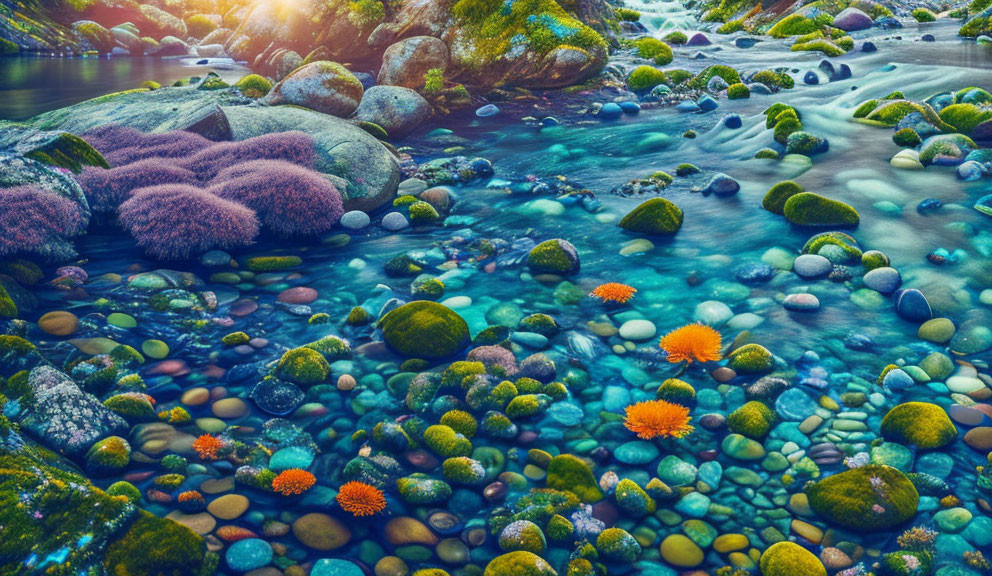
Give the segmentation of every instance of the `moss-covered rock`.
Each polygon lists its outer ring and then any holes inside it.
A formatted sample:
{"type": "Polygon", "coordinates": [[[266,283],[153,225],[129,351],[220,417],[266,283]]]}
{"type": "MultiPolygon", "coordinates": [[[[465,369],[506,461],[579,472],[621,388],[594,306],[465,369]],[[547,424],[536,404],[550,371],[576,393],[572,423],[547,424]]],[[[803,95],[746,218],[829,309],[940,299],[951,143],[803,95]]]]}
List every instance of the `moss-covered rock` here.
{"type": "Polygon", "coordinates": [[[214,573],[217,565],[217,556],[207,553],[203,539],[191,530],[170,519],[162,518],[143,512],[122,537],[108,546],[103,556],[103,564],[109,573],[118,576],[153,576],[187,574],[194,576],[206,576],[214,573]]]}
{"type": "Polygon", "coordinates": [[[557,573],[550,564],[539,556],[531,552],[521,550],[507,553],[495,558],[486,566],[483,576],[557,576],[557,573]]]}
{"type": "Polygon", "coordinates": [[[85,457],[87,473],[96,476],[103,476],[118,473],[125,469],[130,462],[131,448],[127,441],[119,437],[111,436],[96,443],[90,448],[85,457]]]}
{"type": "Polygon", "coordinates": [[[729,357],[728,367],[738,373],[751,374],[765,372],[771,369],[774,365],[774,359],[770,351],[758,344],[750,343],[739,347],[732,352],[729,357]]]}
{"type": "Polygon", "coordinates": [[[17,44],[5,38],[0,38],[0,56],[15,55],[20,53],[20,46],[17,44]]]}
{"type": "Polygon", "coordinates": [[[241,91],[244,95],[254,99],[265,97],[271,91],[273,84],[266,78],[257,74],[250,74],[243,77],[234,84],[235,88],[241,91]]]}
{"type": "Polygon", "coordinates": [[[500,533],[498,543],[501,549],[508,552],[517,551],[524,551],[539,554],[544,553],[547,547],[546,537],[540,527],[532,521],[526,520],[517,520],[507,525],[500,533]]]}
{"type": "Polygon", "coordinates": [[[985,108],[981,108],[973,103],[956,103],[948,106],[940,110],[939,115],[941,120],[953,127],[954,131],[966,135],[971,134],[975,127],[984,122],[992,120],[992,110],[985,108]]]}
{"type": "Polygon", "coordinates": [[[84,140],[72,134],[64,133],[44,145],[25,154],[25,156],[32,159],[54,167],[66,169],[78,173],[85,167],[109,168],[109,165],[102,155],[84,140]]]}
{"type": "Polygon", "coordinates": [[[664,380],[656,392],[656,398],[660,400],[664,400],[668,402],[691,408],[695,405],[696,399],[695,389],[689,383],[679,379],[671,378],[664,380]]]}
{"type": "Polygon", "coordinates": [[[673,53],[669,46],[662,41],[652,37],[643,37],[634,41],[634,45],[637,52],[640,57],[652,60],[657,65],[663,66],[671,63],[673,59],[673,53]]]}
{"type": "Polygon", "coordinates": [[[728,99],[746,99],[750,97],[750,90],[747,85],[740,83],[730,85],[727,89],[727,95],[728,99]]]}
{"type": "Polygon", "coordinates": [[[788,221],[799,226],[820,227],[856,227],[860,221],[859,215],[854,208],[844,203],[827,198],[813,193],[804,192],[792,196],[786,201],[783,212],[788,221]]]}
{"type": "Polygon", "coordinates": [[[571,243],[562,239],[553,239],[540,243],[529,252],[527,260],[528,266],[532,272],[537,273],[558,274],[563,275],[577,273],[580,269],[580,262],[577,250],[571,243]]]}
{"type": "Polygon", "coordinates": [[[868,532],[893,528],[910,520],[916,513],[919,502],[919,494],[911,481],[897,469],[885,466],[868,465],[845,471],[821,480],[809,486],[806,491],[810,506],[817,515],[834,524],[853,531],[868,532]]]}
{"type": "Polygon", "coordinates": [[[690,80],[689,84],[693,88],[700,89],[704,89],[712,78],[719,77],[725,81],[729,85],[739,84],[741,80],[739,73],[731,67],[723,65],[713,65],[706,68],[690,80]]]}
{"type": "Polygon", "coordinates": [[[728,429],[732,432],[757,440],[763,439],[768,433],[776,418],[774,412],[764,403],[757,401],[752,401],[747,403],[730,413],[727,418],[728,429]]]}
{"type": "Polygon", "coordinates": [[[431,450],[440,456],[447,458],[462,457],[467,457],[471,455],[472,451],[472,444],[470,440],[450,427],[443,425],[434,425],[427,428],[424,432],[423,439],[426,446],[431,450]]]}
{"type": "Polygon", "coordinates": [[[629,565],[633,564],[641,554],[641,546],[628,531],[614,527],[603,530],[596,539],[596,547],[599,553],[608,561],[629,565]]]}
{"type": "Polygon", "coordinates": [[[378,325],[388,346],[403,356],[431,360],[439,360],[455,355],[466,347],[470,341],[469,329],[464,319],[452,310],[440,304],[429,301],[415,301],[394,309],[381,319],[378,325]]]}
{"type": "Polygon", "coordinates": [[[310,348],[302,347],[289,350],[283,354],[275,370],[276,375],[281,378],[305,387],[313,386],[324,382],[330,374],[330,366],[322,354],[310,348]]]}
{"type": "Polygon", "coordinates": [[[660,85],[665,84],[667,80],[664,72],[652,66],[644,65],[636,67],[628,76],[627,81],[628,88],[635,93],[642,93],[647,92],[660,85]]]}
{"type": "Polygon", "coordinates": [[[682,225],[684,216],[680,208],[668,200],[660,197],[648,200],[638,206],[623,218],[618,225],[625,230],[637,233],[653,235],[670,235],[678,232],[682,225]]]}
{"type": "Polygon", "coordinates": [[[576,456],[569,454],[563,454],[554,457],[548,465],[546,483],[548,488],[572,492],[584,502],[589,503],[596,502],[602,499],[603,495],[590,467],[586,462],[576,456]]]}
{"type": "Polygon", "coordinates": [[[896,406],[889,411],[882,420],[880,431],[885,439],[894,442],[911,445],[921,449],[934,449],[943,447],[952,442],[957,436],[958,431],[943,408],[935,404],[922,402],[908,402],[896,406]]]}
{"type": "Polygon", "coordinates": [[[823,14],[823,17],[811,18],[798,14],[791,14],[780,20],[769,30],[768,34],[777,38],[783,38],[791,36],[802,36],[819,31],[826,25],[832,22],[832,18],[827,14],[823,14]]]}
{"type": "Polygon", "coordinates": [[[918,146],[922,143],[922,139],[914,129],[908,127],[896,131],[893,135],[893,141],[896,145],[907,148],[914,148],[918,146]]]}
{"type": "Polygon", "coordinates": [[[794,542],[783,541],[772,545],[761,556],[759,563],[762,576],[827,576],[827,570],[817,556],[794,542]]]}
{"type": "Polygon", "coordinates": [[[784,215],[784,208],[786,203],[791,197],[804,192],[802,186],[793,181],[784,181],[775,185],[767,192],[762,201],[762,207],[766,210],[775,214],[784,215]]]}
{"type": "Polygon", "coordinates": [[[937,17],[935,13],[925,8],[917,8],[912,11],[912,15],[917,22],[924,23],[932,22],[936,21],[937,17]]]}

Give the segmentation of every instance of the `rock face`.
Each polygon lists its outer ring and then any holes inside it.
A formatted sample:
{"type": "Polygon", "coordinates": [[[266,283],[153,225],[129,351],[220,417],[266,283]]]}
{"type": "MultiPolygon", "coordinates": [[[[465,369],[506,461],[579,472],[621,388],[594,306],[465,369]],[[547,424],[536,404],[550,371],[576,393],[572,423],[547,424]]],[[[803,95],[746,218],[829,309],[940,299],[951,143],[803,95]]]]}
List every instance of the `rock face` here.
{"type": "Polygon", "coordinates": [[[423,123],[431,114],[431,108],[428,102],[416,92],[408,88],[393,86],[375,86],[366,91],[363,99],[355,114],[356,118],[363,121],[375,123],[384,129],[390,137],[396,139],[403,138],[423,123]]]}
{"type": "Polygon", "coordinates": [[[846,8],[835,17],[833,24],[836,27],[847,32],[864,30],[872,27],[873,21],[869,15],[856,8],[846,8]]]}
{"type": "Polygon", "coordinates": [[[127,435],[130,427],[122,418],[102,405],[97,398],[83,392],[72,379],[51,366],[39,366],[29,373],[28,383],[35,399],[20,422],[23,428],[40,439],[54,451],[76,458],[82,457],[93,444],[106,437],[127,435]]]}
{"type": "Polygon", "coordinates": [[[267,97],[263,98],[260,103],[264,105],[291,104],[343,118],[351,115],[357,108],[362,99],[364,90],[360,81],[339,63],[325,61],[319,61],[300,67],[276,85],[267,97]]]}
{"type": "Polygon", "coordinates": [[[383,85],[399,86],[415,90],[423,90],[425,83],[425,76],[429,70],[436,68],[443,70],[447,69],[449,62],[448,47],[438,38],[423,36],[405,39],[390,46],[384,51],[382,67],[379,72],[377,83],[383,85]]]}
{"type": "Polygon", "coordinates": [[[209,126],[212,139],[242,140],[265,134],[300,130],[313,137],[317,146],[317,170],[340,177],[347,182],[347,186],[339,186],[347,210],[372,210],[393,200],[399,181],[399,168],[396,160],[383,144],[354,124],[331,116],[295,107],[270,107],[246,106],[223,91],[199,91],[194,88],[167,88],[154,91],[133,91],[93,100],[38,116],[30,122],[37,127],[60,129],[77,134],[108,124],[116,124],[150,132],[185,130],[195,126],[209,126]]]}

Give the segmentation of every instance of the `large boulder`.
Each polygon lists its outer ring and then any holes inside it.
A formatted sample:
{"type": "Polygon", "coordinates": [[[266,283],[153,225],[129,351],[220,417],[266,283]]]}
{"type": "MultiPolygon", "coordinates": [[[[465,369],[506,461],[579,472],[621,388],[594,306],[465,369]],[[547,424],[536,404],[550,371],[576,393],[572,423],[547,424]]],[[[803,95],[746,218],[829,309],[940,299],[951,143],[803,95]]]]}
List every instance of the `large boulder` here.
{"type": "Polygon", "coordinates": [[[124,48],[134,56],[140,56],[144,53],[145,45],[143,41],[132,31],[119,26],[110,30],[116,44],[124,48]]]}
{"type": "Polygon", "coordinates": [[[126,436],[130,427],[120,416],[103,406],[97,398],[82,391],[71,378],[51,366],[44,365],[34,368],[28,375],[28,385],[34,397],[20,418],[21,427],[40,440],[53,451],[75,458],[82,458],[93,444],[110,436],[126,436]]]}
{"type": "Polygon", "coordinates": [[[395,86],[374,86],[367,90],[355,114],[358,120],[374,123],[385,129],[390,138],[397,139],[403,138],[423,123],[432,113],[429,103],[419,94],[412,89],[395,86]]]}
{"type": "Polygon", "coordinates": [[[186,38],[188,34],[187,28],[185,22],[180,18],[149,4],[142,3],[137,7],[146,24],[140,28],[144,34],[149,34],[157,38],[168,36],[173,36],[186,38]]]}
{"type": "Polygon", "coordinates": [[[869,15],[857,8],[849,7],[840,12],[834,19],[833,25],[840,29],[848,32],[864,30],[872,27],[873,21],[869,15]]]}
{"type": "Polygon", "coordinates": [[[387,48],[383,55],[383,62],[377,80],[378,84],[406,87],[415,90],[423,90],[425,83],[425,76],[429,70],[436,68],[443,70],[447,69],[449,62],[449,55],[447,46],[438,38],[423,36],[419,36],[399,41],[387,48]]]}
{"type": "Polygon", "coordinates": [[[327,61],[318,61],[303,66],[294,71],[276,85],[268,95],[259,102],[264,105],[278,105],[287,104],[299,106],[338,117],[349,117],[358,107],[364,92],[361,82],[341,64],[327,61]]]}
{"type": "Polygon", "coordinates": [[[243,105],[243,100],[224,91],[201,91],[191,87],[144,91],[133,91],[92,100],[41,115],[30,121],[36,126],[64,130],[78,134],[109,124],[121,125],[147,132],[164,132],[210,126],[211,139],[243,140],[265,134],[300,130],[313,137],[317,148],[316,170],[338,176],[346,182],[346,186],[339,186],[347,210],[372,210],[393,201],[399,181],[398,162],[383,144],[354,124],[328,115],[296,107],[264,107],[243,105]]]}
{"type": "Polygon", "coordinates": [[[72,24],[73,29],[79,38],[82,50],[95,50],[101,53],[108,53],[115,47],[115,39],[113,34],[106,28],[95,22],[88,20],[81,20],[72,24]]]}
{"type": "Polygon", "coordinates": [[[806,490],[810,506],[815,513],[831,523],[850,530],[867,533],[889,529],[909,521],[916,513],[919,502],[919,494],[907,476],[897,469],[886,466],[869,465],[851,469],[825,478],[811,485],[806,490]]]}
{"type": "Polygon", "coordinates": [[[451,357],[463,350],[470,343],[470,335],[468,326],[464,319],[451,309],[432,301],[414,301],[399,307],[386,314],[377,324],[388,347],[405,357],[429,360],[438,360],[451,357]]]}

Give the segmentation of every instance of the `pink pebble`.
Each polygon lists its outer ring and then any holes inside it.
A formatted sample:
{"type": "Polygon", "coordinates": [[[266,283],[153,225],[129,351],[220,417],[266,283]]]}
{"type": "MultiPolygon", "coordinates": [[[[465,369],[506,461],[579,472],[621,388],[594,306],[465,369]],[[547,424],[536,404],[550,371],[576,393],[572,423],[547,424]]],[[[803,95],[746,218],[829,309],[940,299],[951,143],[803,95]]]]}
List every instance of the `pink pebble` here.
{"type": "Polygon", "coordinates": [[[250,315],[258,309],[258,303],[253,300],[243,299],[237,301],[232,305],[230,313],[233,316],[238,317],[242,317],[250,315]]]}
{"type": "Polygon", "coordinates": [[[491,262],[487,264],[486,264],[483,270],[487,273],[491,273],[495,272],[496,268],[496,264],[495,262],[491,262]]]}
{"type": "Polygon", "coordinates": [[[175,376],[189,373],[189,370],[185,362],[181,360],[164,360],[153,367],[148,371],[152,374],[163,374],[175,376]]]}
{"type": "Polygon", "coordinates": [[[255,353],[255,349],[250,346],[246,344],[244,345],[239,345],[234,348],[233,351],[238,354],[243,355],[249,355],[255,353]]]}
{"type": "Polygon", "coordinates": [[[316,300],[318,296],[318,292],[312,288],[302,287],[294,287],[286,290],[280,293],[277,299],[278,302],[290,304],[308,304],[316,300]]]}
{"type": "Polygon", "coordinates": [[[260,349],[268,346],[269,342],[266,338],[252,338],[248,343],[249,346],[256,349],[260,349]]]}
{"type": "Polygon", "coordinates": [[[225,369],[215,365],[207,365],[201,372],[205,377],[212,379],[218,379],[222,378],[226,373],[225,369]]]}

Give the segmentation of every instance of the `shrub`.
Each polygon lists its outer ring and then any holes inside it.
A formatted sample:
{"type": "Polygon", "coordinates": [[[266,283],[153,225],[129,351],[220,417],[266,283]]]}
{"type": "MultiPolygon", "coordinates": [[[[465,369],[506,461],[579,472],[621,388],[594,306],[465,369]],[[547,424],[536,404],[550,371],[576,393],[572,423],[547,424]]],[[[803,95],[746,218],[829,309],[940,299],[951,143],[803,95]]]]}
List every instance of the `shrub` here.
{"type": "Polygon", "coordinates": [[[423,94],[428,95],[435,95],[441,92],[444,86],[444,70],[440,68],[431,68],[426,72],[424,77],[425,83],[423,94]]]}
{"type": "Polygon", "coordinates": [[[74,252],[68,239],[82,232],[86,224],[76,202],[52,192],[31,185],[12,188],[0,189],[0,256],[19,253],[35,253],[46,257],[57,258],[71,256],[74,252]]]}
{"type": "Polygon", "coordinates": [[[269,134],[237,142],[227,142],[215,144],[195,154],[184,162],[184,166],[194,172],[204,181],[210,181],[226,168],[252,160],[281,160],[307,168],[313,168],[316,158],[313,138],[303,132],[292,131],[288,132],[269,134]]]}
{"type": "Polygon", "coordinates": [[[259,226],[256,216],[250,209],[230,201],[219,198],[197,188],[179,185],[167,185],[137,190],[132,197],[121,205],[119,211],[120,222],[135,237],[137,244],[145,249],[151,256],[161,259],[182,259],[214,248],[223,249],[249,245],[257,235],[259,226]]]}
{"type": "Polygon", "coordinates": [[[212,146],[213,142],[197,134],[181,131],[158,134],[146,134],[130,129],[108,132],[106,137],[96,139],[97,144],[92,144],[104,154],[110,166],[121,166],[150,158],[184,158],[212,146]],[[105,151],[98,146],[106,145],[110,151],[105,151]]]}
{"type": "Polygon", "coordinates": [[[196,183],[196,177],[192,172],[165,160],[153,158],[107,170],[98,168],[87,168],[77,178],[82,187],[93,213],[99,214],[116,212],[119,205],[130,197],[133,191],[142,188],[170,184],[192,185],[196,183]]]}
{"type": "Polygon", "coordinates": [[[631,72],[627,79],[627,83],[630,90],[634,92],[647,92],[657,86],[665,83],[666,77],[664,72],[651,66],[644,65],[638,67],[631,72]]]}
{"type": "Polygon", "coordinates": [[[912,16],[917,20],[915,21],[923,23],[928,22],[933,22],[937,20],[936,14],[929,10],[925,8],[917,8],[912,11],[912,16]]]}
{"type": "Polygon", "coordinates": [[[287,162],[278,160],[259,160],[236,165],[222,171],[208,190],[219,197],[242,204],[255,211],[263,228],[281,237],[313,235],[327,231],[337,223],[344,211],[341,195],[333,184],[320,174],[287,162]]]}

